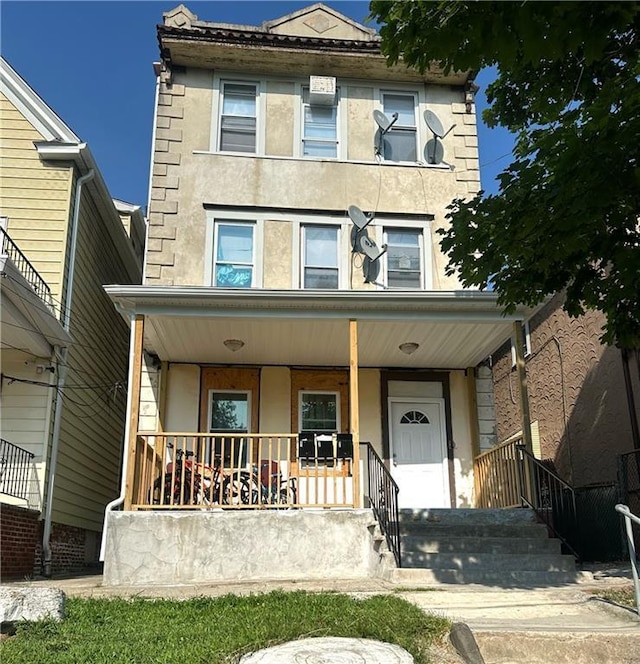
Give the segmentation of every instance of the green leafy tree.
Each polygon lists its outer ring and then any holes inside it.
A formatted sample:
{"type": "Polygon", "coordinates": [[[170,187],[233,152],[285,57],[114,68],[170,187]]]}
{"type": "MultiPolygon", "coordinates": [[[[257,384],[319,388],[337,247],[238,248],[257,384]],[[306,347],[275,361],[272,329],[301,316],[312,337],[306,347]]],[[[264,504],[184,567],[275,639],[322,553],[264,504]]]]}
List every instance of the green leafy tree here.
{"type": "Polygon", "coordinates": [[[631,349],[640,348],[640,59],[640,2],[543,2],[397,1],[375,0],[370,3],[371,16],[381,24],[382,49],[390,64],[401,61],[424,72],[435,60],[445,70],[476,70],[495,65],[498,78],[485,91],[490,105],[483,115],[488,126],[502,125],[517,135],[512,162],[499,177],[499,194],[454,201],[449,211],[450,227],[442,232],[441,246],[449,258],[448,273],[458,272],[464,285],[486,288],[490,282],[509,312],[519,303],[534,305],[556,291],[566,290],[566,311],[575,317],[590,308],[602,311],[607,318],[602,340],[631,349]]]}

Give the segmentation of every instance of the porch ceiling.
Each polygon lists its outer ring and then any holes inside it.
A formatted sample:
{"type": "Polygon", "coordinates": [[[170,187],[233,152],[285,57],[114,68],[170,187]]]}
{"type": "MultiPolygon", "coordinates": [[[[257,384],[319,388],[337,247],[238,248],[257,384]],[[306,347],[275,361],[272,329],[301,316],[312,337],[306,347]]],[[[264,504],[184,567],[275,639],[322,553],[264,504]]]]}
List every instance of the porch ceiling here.
{"type": "Polygon", "coordinates": [[[206,288],[136,287],[107,286],[106,290],[124,315],[145,314],[145,348],[166,361],[219,364],[347,366],[349,362],[349,320],[357,319],[359,364],[363,367],[434,368],[464,368],[476,365],[511,335],[512,321],[522,319],[525,312],[518,312],[512,316],[503,316],[492,293],[468,292],[377,292],[223,291],[206,288]],[[225,339],[240,339],[245,345],[235,353],[224,346],[225,339]],[[416,342],[420,347],[409,356],[398,349],[403,342],[416,342]]]}

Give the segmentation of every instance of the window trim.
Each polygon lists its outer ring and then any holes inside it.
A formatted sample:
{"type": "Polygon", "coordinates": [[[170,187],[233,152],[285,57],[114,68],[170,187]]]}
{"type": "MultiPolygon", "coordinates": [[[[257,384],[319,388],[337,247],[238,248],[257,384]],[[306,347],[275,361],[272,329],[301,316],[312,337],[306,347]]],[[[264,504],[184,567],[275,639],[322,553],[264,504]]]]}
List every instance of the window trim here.
{"type": "MultiPolygon", "coordinates": [[[[415,165],[423,162],[421,150],[423,143],[423,132],[420,119],[423,102],[421,91],[416,89],[398,88],[391,88],[385,87],[378,89],[378,108],[384,113],[384,96],[393,94],[397,95],[412,96],[414,100],[414,120],[416,157],[416,161],[396,160],[386,159],[384,156],[384,150],[381,150],[380,156],[383,162],[387,164],[408,164],[415,165]]],[[[398,125],[398,129],[408,128],[406,126],[398,125]]],[[[394,132],[392,127],[391,132],[394,132]]]]}
{"type": "Polygon", "coordinates": [[[303,395],[306,394],[331,395],[335,397],[336,405],[336,429],[329,431],[321,431],[326,434],[333,433],[339,433],[341,425],[341,394],[339,390],[324,390],[302,389],[298,391],[298,432],[318,432],[322,430],[316,429],[305,429],[302,427],[303,423],[302,418],[302,411],[303,395]]]}
{"type": "MultiPolygon", "coordinates": [[[[523,356],[525,359],[531,356],[532,352],[531,339],[531,335],[529,321],[521,321],[524,344],[524,352],[523,356]]],[[[516,355],[515,340],[513,334],[510,340],[510,344],[512,368],[516,366],[516,355]]]]}
{"type": "Polygon", "coordinates": [[[215,74],[213,84],[213,95],[210,143],[210,152],[217,154],[249,157],[264,156],[265,150],[264,122],[265,110],[265,80],[231,72],[224,72],[220,74],[215,74]],[[254,85],[256,89],[256,131],[255,152],[250,152],[221,150],[221,123],[224,94],[224,84],[254,85]]]}
{"type": "Polygon", "coordinates": [[[416,288],[408,289],[393,286],[389,286],[388,279],[388,254],[385,253],[382,264],[382,268],[383,288],[389,290],[400,290],[423,291],[432,290],[433,286],[432,282],[433,278],[432,253],[430,230],[428,221],[420,226],[399,222],[390,222],[380,221],[383,243],[387,243],[387,234],[389,230],[394,231],[408,231],[415,232],[418,237],[418,241],[420,254],[420,286],[416,288]]]}
{"type": "Polygon", "coordinates": [[[300,246],[299,252],[300,258],[300,267],[299,286],[300,290],[341,290],[341,261],[342,239],[341,227],[336,224],[328,224],[304,223],[304,222],[299,225],[300,230],[299,234],[300,246]],[[305,287],[305,270],[309,267],[319,267],[322,269],[323,266],[315,266],[307,265],[305,261],[305,252],[306,230],[309,228],[330,228],[335,230],[336,234],[336,264],[335,268],[324,268],[327,269],[335,269],[337,272],[337,286],[333,289],[321,289],[305,287]]]}
{"type": "Polygon", "coordinates": [[[309,88],[309,80],[303,83],[299,82],[296,86],[296,95],[298,99],[298,110],[295,116],[296,120],[294,128],[294,137],[296,148],[293,153],[294,156],[305,160],[313,160],[346,161],[346,156],[344,150],[346,139],[342,117],[341,109],[343,108],[341,88],[340,84],[337,80],[336,87],[336,137],[335,141],[336,149],[336,157],[329,157],[304,154],[305,108],[311,105],[304,102],[304,90],[309,88]]]}
{"type": "Polygon", "coordinates": [[[223,289],[227,287],[215,286],[215,269],[217,245],[217,228],[218,224],[241,225],[253,224],[253,264],[252,283],[249,288],[258,288],[262,287],[263,271],[263,217],[249,214],[227,213],[221,210],[214,213],[210,211],[207,215],[205,246],[204,286],[223,289]]]}

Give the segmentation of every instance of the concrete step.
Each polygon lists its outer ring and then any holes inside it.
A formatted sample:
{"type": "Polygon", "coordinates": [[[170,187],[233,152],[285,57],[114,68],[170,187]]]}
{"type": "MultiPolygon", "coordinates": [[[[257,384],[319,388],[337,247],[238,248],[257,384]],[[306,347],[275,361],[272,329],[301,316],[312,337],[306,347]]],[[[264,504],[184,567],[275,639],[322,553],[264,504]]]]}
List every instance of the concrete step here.
{"type": "Polygon", "coordinates": [[[552,587],[579,582],[582,578],[582,573],[574,571],[542,571],[520,570],[490,570],[474,569],[470,570],[457,568],[447,569],[431,569],[409,568],[402,567],[389,570],[386,576],[387,580],[402,586],[421,587],[427,587],[445,584],[477,584],[485,586],[494,586],[506,588],[527,588],[552,587]]]}
{"type": "Polygon", "coordinates": [[[510,538],[548,538],[548,530],[545,525],[536,523],[504,524],[450,524],[416,521],[414,522],[400,522],[400,535],[405,536],[426,536],[431,539],[450,538],[487,537],[510,538]]]}
{"type": "Polygon", "coordinates": [[[457,525],[486,524],[517,524],[536,523],[537,519],[533,510],[526,508],[500,509],[478,509],[473,508],[437,509],[399,509],[399,523],[426,522],[457,525]]]}
{"type": "Polygon", "coordinates": [[[420,536],[407,535],[402,538],[402,551],[411,552],[436,553],[440,552],[481,553],[505,554],[510,553],[535,553],[546,554],[561,553],[561,548],[559,540],[539,537],[531,538],[521,537],[517,538],[495,537],[455,537],[447,538],[424,535],[420,536]]]}
{"type": "Polygon", "coordinates": [[[575,572],[575,561],[573,556],[554,554],[502,554],[480,553],[417,553],[404,551],[402,559],[403,568],[416,568],[431,569],[435,571],[457,569],[465,572],[478,571],[502,572],[509,571],[575,572]]]}

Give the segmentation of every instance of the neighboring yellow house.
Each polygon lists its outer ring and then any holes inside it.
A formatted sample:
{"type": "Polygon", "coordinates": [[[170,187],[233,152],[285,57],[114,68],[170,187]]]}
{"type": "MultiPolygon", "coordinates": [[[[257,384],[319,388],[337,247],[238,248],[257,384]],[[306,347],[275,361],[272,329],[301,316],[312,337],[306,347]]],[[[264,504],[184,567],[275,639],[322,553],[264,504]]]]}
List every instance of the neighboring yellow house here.
{"type": "Polygon", "coordinates": [[[165,14],[158,31],[162,62],[155,65],[158,78],[145,282],[137,288],[115,283],[106,290],[132,326],[130,418],[122,494],[112,503],[125,511],[108,513],[105,577],[109,584],[254,578],[365,574],[366,546],[347,521],[372,519],[363,504],[389,510],[395,484],[399,487],[399,507],[408,509],[473,507],[474,501],[473,461],[480,449],[479,421],[486,415],[476,402],[475,365],[511,334],[513,321],[522,319],[523,311],[504,317],[494,294],[462,289],[456,275],[447,274],[437,231],[447,225],[447,207],[454,198],[475,196],[480,186],[473,80],[470,71],[445,74],[435,66],[423,75],[401,66],[387,68],[376,32],[320,3],[255,27],[204,22],[183,5],[165,14]],[[267,542],[278,549],[282,565],[269,556],[267,542]],[[223,508],[239,508],[237,526],[223,508]],[[304,508],[285,512],[267,508],[304,508]]]}
{"type": "MultiPolygon", "coordinates": [[[[105,505],[117,490],[126,407],[128,330],[101,286],[111,282],[140,284],[146,224],[140,208],[112,200],[89,149],[4,60],[0,58],[0,183],[2,319],[0,493],[3,510],[3,553],[10,544],[9,513],[37,514],[40,521],[26,519],[38,528],[38,548],[43,547],[42,561],[46,572],[77,567],[96,561],[105,505]]],[[[33,571],[33,558],[20,562],[20,571],[3,565],[4,575],[33,571]]]]}

